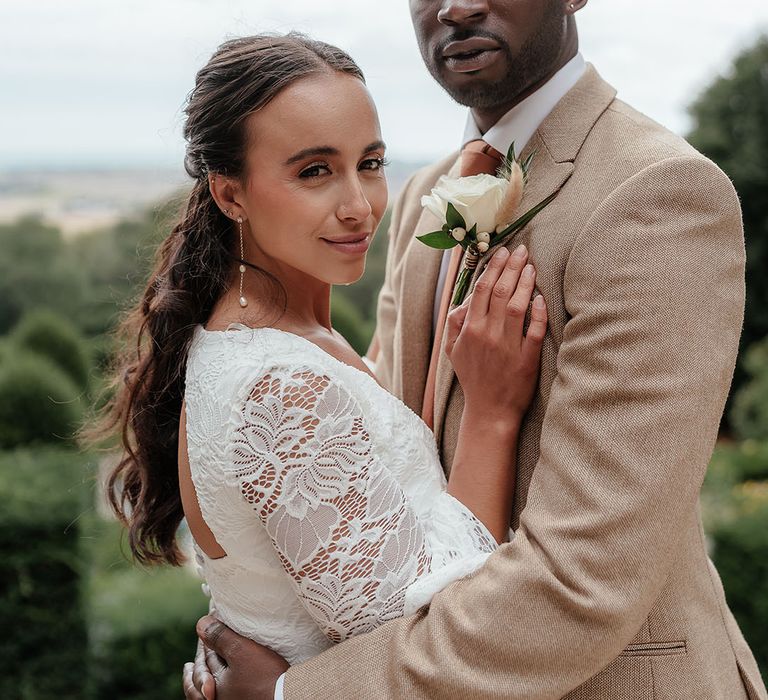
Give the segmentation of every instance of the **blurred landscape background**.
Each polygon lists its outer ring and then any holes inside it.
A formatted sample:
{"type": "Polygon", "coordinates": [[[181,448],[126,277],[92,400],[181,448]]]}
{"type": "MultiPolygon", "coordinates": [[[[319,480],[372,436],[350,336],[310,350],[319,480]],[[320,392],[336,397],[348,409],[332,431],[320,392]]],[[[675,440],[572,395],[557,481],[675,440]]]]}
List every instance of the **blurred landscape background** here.
{"type": "MultiPolygon", "coordinates": [[[[156,246],[170,231],[190,185],[182,169],[179,141],[163,135],[157,157],[129,159],[130,147],[75,155],[49,147],[50,163],[32,142],[37,124],[25,135],[0,120],[0,503],[0,658],[8,671],[0,676],[0,697],[27,700],[58,698],[162,700],[181,697],[180,672],[195,647],[194,622],[208,608],[198,580],[189,568],[144,570],[131,562],[119,528],[103,503],[101,479],[116,457],[112,452],[84,453],[75,445],[71,435],[103,397],[105,368],[114,351],[110,331],[142,290],[156,246]]],[[[620,96],[648,111],[683,134],[731,177],[742,200],[748,255],[748,298],[740,358],[719,441],[703,488],[702,507],[711,555],[722,577],[729,602],[766,676],[768,669],[768,250],[768,37],[753,32],[692,92],[673,98],[684,101],[679,108],[663,100],[654,108],[665,76],[674,83],[677,67],[640,86],[610,75],[610,57],[621,67],[623,53],[611,53],[598,68],[620,88],[620,96]]],[[[429,101],[437,101],[447,117],[432,129],[429,121],[404,126],[399,120],[420,98],[398,100],[382,88],[383,98],[371,87],[380,105],[393,163],[388,172],[392,198],[417,165],[450,150],[460,136],[465,113],[429,87],[429,101]]],[[[333,321],[358,351],[364,353],[374,328],[376,299],[385,269],[387,216],[369,254],[366,274],[358,284],[334,290],[333,321]]],[[[608,24],[637,5],[618,0],[610,7],[595,3],[595,15],[608,24]]],[[[313,33],[355,51],[359,38],[334,37],[331,24],[313,33]]],[[[395,14],[396,36],[415,45],[402,7],[395,14]]],[[[585,12],[587,44],[597,55],[600,34],[585,12]]],[[[365,8],[338,1],[353,17],[364,16],[365,8]]],[[[9,82],[17,74],[3,62],[0,81],[9,82]]],[[[385,69],[373,67],[373,82],[388,80],[385,69]]],[[[411,64],[421,69],[414,46],[409,47],[411,64]]],[[[72,136],[87,145],[88,133],[72,136]]],[[[702,300],[702,323],[706,324],[706,300],[702,300]]],[[[180,107],[184,90],[174,97],[180,107]]],[[[234,3],[222,3],[232,14],[234,3]]]]}

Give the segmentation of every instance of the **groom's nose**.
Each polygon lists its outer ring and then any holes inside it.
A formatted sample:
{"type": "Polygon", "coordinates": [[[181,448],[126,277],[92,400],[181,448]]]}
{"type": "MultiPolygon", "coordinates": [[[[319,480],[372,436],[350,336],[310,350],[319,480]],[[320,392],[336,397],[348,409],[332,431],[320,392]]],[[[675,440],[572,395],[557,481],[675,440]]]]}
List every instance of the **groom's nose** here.
{"type": "Polygon", "coordinates": [[[442,24],[453,27],[476,23],[481,21],[486,18],[490,10],[488,0],[443,0],[438,15],[438,19],[442,24]]]}

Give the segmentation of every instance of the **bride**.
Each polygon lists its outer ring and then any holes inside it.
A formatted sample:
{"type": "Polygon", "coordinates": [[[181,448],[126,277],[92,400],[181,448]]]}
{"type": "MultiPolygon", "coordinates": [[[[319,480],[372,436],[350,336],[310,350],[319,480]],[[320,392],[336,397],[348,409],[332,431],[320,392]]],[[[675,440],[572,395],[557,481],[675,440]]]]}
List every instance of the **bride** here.
{"type": "Polygon", "coordinates": [[[384,389],[366,364],[330,324],[331,286],[355,282],[363,275],[368,247],[386,207],[385,152],[376,111],[359,68],[343,51],[295,34],[241,38],[224,43],[200,71],[186,107],[186,169],[195,183],[179,222],[159,248],[156,266],[140,302],[121,326],[131,349],[115,376],[115,395],[104,416],[106,429],[119,429],[126,452],[107,484],[112,505],[128,529],[131,550],[141,563],[182,563],[175,532],[185,516],[216,615],[235,630],[273,649],[295,664],[335,643],[418,609],[447,584],[472,573],[508,535],[519,425],[534,391],[547,310],[535,302],[528,334],[507,308],[525,309],[531,300],[535,274],[524,249],[511,256],[503,247],[492,259],[469,301],[450,313],[445,347],[467,399],[454,467],[446,484],[431,430],[408,407],[384,389]]]}

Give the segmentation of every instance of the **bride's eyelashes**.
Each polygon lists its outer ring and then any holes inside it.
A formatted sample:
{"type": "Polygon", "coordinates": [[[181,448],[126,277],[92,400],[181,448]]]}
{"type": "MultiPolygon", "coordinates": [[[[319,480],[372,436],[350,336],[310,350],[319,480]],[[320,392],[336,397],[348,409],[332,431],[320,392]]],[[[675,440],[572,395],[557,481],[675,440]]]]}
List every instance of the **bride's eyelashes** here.
{"type": "Polygon", "coordinates": [[[382,170],[390,164],[389,160],[382,156],[378,157],[367,159],[362,162],[360,168],[370,170],[382,170]]]}
{"type": "MultiPolygon", "coordinates": [[[[320,177],[326,174],[333,174],[328,163],[320,162],[310,164],[299,173],[299,177],[303,179],[311,179],[320,177]]],[[[389,165],[389,161],[383,156],[377,156],[379,157],[363,159],[357,169],[361,170],[378,171],[383,169],[389,165]]]]}
{"type": "Polygon", "coordinates": [[[321,171],[326,171],[329,175],[331,172],[329,166],[325,163],[313,163],[299,173],[299,178],[315,178],[321,176],[321,171]]]}

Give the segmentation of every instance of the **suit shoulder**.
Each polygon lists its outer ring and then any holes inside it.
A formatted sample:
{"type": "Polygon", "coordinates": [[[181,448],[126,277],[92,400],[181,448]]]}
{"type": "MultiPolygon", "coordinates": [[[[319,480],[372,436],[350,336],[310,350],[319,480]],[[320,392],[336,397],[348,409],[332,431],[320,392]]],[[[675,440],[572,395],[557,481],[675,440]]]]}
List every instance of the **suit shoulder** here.
{"type": "Polygon", "coordinates": [[[584,144],[580,156],[581,164],[585,165],[589,162],[596,168],[604,171],[608,162],[616,188],[646,171],[650,173],[666,170],[687,172],[690,177],[677,184],[684,189],[698,189],[723,188],[733,192],[733,186],[727,175],[712,161],[696,149],[682,137],[619,99],[615,99],[598,121],[584,144]]]}
{"type": "Polygon", "coordinates": [[[606,119],[614,121],[614,127],[623,130],[628,138],[637,141],[641,141],[662,159],[666,157],[685,156],[698,156],[703,157],[695,148],[682,137],[638,110],[619,99],[615,99],[605,114],[606,119]]]}

